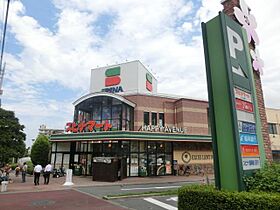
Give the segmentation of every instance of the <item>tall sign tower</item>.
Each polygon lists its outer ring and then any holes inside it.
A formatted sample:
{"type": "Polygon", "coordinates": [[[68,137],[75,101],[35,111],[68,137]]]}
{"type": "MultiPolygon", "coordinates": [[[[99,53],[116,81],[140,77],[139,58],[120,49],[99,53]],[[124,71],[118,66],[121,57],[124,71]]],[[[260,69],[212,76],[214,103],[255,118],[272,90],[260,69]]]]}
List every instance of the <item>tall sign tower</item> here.
{"type": "Polygon", "coordinates": [[[236,190],[239,191],[244,190],[243,175],[251,175],[253,170],[261,168],[264,164],[267,157],[263,135],[263,123],[261,120],[261,110],[259,110],[259,92],[257,92],[258,82],[256,78],[262,71],[263,63],[249,45],[254,47],[259,41],[257,35],[254,30],[256,26],[254,17],[249,14],[249,10],[242,9],[247,5],[241,0],[240,7],[234,7],[235,17],[243,24],[241,24],[222,12],[216,17],[206,23],[202,23],[202,27],[205,56],[211,121],[215,168],[215,176],[216,186],[220,189],[236,190]],[[253,73],[253,68],[258,72],[253,73]],[[241,9],[247,12],[242,13],[241,9]]]}

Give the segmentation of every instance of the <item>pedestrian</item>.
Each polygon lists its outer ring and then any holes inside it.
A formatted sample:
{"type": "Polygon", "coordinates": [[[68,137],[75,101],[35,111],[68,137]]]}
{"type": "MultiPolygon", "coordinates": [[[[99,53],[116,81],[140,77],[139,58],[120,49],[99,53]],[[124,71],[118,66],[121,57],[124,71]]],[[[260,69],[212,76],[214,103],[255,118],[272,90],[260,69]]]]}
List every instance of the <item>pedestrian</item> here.
{"type": "Polygon", "coordinates": [[[16,177],[18,177],[20,170],[20,168],[18,164],[15,169],[15,173],[16,177]]]}
{"type": "Polygon", "coordinates": [[[27,166],[26,162],[24,162],[21,171],[22,169],[22,181],[23,183],[26,182],[26,175],[28,166],[27,166]]]}
{"type": "Polygon", "coordinates": [[[49,162],[49,164],[47,164],[44,170],[44,184],[47,184],[48,185],[51,172],[52,172],[52,166],[49,162]]]}
{"type": "Polygon", "coordinates": [[[38,185],[39,185],[39,181],[41,172],[42,170],[42,166],[39,164],[37,164],[34,168],[34,182],[35,186],[38,185]]]}

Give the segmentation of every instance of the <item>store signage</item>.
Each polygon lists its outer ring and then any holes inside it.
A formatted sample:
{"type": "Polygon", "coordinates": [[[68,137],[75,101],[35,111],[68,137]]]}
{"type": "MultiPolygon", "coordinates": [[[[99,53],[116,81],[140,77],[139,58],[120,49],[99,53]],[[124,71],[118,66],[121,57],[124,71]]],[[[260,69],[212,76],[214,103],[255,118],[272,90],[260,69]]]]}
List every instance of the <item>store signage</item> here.
{"type": "Polygon", "coordinates": [[[92,121],[76,123],[74,122],[69,122],[66,124],[66,128],[65,131],[68,132],[76,133],[85,132],[92,132],[97,130],[95,129],[103,129],[103,131],[108,131],[111,127],[112,129],[112,124],[109,124],[108,121],[106,121],[103,123],[97,123],[97,122],[92,120],[92,121]]]}
{"type": "Polygon", "coordinates": [[[239,130],[240,132],[251,133],[256,133],[256,125],[254,123],[246,122],[238,121],[239,130]]]}
{"type": "Polygon", "coordinates": [[[260,167],[260,158],[242,158],[242,165],[245,171],[246,170],[250,170],[259,169],[260,167]]]}
{"type": "Polygon", "coordinates": [[[241,158],[246,157],[255,157],[261,160],[260,151],[263,155],[264,148],[259,147],[259,142],[262,141],[260,123],[257,113],[256,97],[250,56],[249,55],[249,47],[246,40],[247,36],[241,26],[221,11],[219,15],[206,23],[202,23],[203,39],[204,43],[209,100],[209,105],[211,120],[212,137],[214,146],[213,148],[216,161],[215,171],[216,185],[219,189],[235,190],[239,191],[245,189],[244,183],[242,179],[245,170],[249,170],[260,167],[260,163],[248,168],[241,158]]]}
{"type": "Polygon", "coordinates": [[[237,88],[234,88],[235,97],[242,100],[250,102],[252,102],[252,99],[251,94],[248,93],[237,88]]]}
{"type": "Polygon", "coordinates": [[[158,132],[175,133],[185,133],[185,129],[176,127],[174,125],[173,127],[154,125],[146,125],[142,126],[139,130],[141,131],[158,132]]]}
{"type": "Polygon", "coordinates": [[[105,72],[105,77],[106,75],[105,82],[105,87],[107,88],[104,88],[100,91],[104,92],[115,93],[123,92],[123,90],[122,86],[117,86],[115,85],[119,85],[121,81],[120,72],[121,74],[121,68],[119,67],[115,67],[113,68],[107,69],[105,72]],[[111,86],[115,86],[116,87],[111,87],[111,86]]]}
{"type": "Polygon", "coordinates": [[[148,73],[146,73],[146,89],[151,92],[152,92],[152,88],[153,90],[152,85],[152,76],[148,73]]]}
{"type": "Polygon", "coordinates": [[[236,110],[237,114],[237,119],[240,121],[244,121],[248,122],[255,123],[255,118],[253,113],[243,112],[245,111],[236,110]]]}
{"type": "Polygon", "coordinates": [[[257,157],[261,154],[259,154],[259,150],[258,145],[241,145],[241,150],[242,154],[241,152],[242,157],[257,157]]]}
{"type": "Polygon", "coordinates": [[[251,114],[254,110],[253,109],[253,104],[242,100],[236,98],[235,100],[236,102],[236,109],[243,111],[251,112],[251,114]]]}
{"type": "Polygon", "coordinates": [[[240,144],[247,145],[245,144],[252,145],[257,145],[258,143],[256,134],[241,133],[239,134],[240,138],[240,144]]]}

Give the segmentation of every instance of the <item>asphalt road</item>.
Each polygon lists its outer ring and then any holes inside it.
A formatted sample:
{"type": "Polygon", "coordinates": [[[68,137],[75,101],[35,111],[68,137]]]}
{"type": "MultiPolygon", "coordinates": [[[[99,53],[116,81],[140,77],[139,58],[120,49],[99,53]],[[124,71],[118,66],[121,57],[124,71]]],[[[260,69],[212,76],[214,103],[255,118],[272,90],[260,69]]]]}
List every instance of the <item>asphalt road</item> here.
{"type": "Polygon", "coordinates": [[[82,192],[88,193],[95,196],[102,198],[103,196],[112,195],[120,195],[136,193],[152,192],[165,191],[173,189],[177,189],[182,186],[185,185],[195,183],[202,183],[200,182],[194,181],[191,181],[187,182],[182,182],[168,183],[148,184],[141,184],[113,186],[105,186],[83,187],[75,188],[78,190],[82,192]]]}
{"type": "MultiPolygon", "coordinates": [[[[76,188],[78,191],[93,195],[100,198],[104,196],[111,195],[121,195],[135,193],[153,192],[166,191],[172,189],[177,189],[182,186],[195,183],[202,183],[195,181],[190,181],[188,182],[162,183],[158,184],[140,184],[120,186],[108,186],[84,187],[76,188]]],[[[135,198],[132,197],[113,199],[109,201],[114,204],[114,203],[127,208],[137,210],[141,210],[145,209],[150,210],[162,210],[166,209],[171,210],[177,210],[177,203],[178,199],[176,195],[172,196],[161,196],[139,197],[135,198]]]]}

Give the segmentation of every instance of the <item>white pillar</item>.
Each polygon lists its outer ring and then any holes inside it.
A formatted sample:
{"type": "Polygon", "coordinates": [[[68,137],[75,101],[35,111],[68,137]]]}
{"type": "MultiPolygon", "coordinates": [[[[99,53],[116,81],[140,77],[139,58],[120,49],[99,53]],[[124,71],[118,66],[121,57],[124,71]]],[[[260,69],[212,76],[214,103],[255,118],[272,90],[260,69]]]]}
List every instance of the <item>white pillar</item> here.
{"type": "Polygon", "coordinates": [[[6,192],[7,191],[8,181],[2,181],[1,184],[1,192],[6,192]]]}
{"type": "Polygon", "coordinates": [[[75,184],[72,182],[72,169],[67,169],[66,172],[66,180],[64,184],[62,185],[65,186],[71,186],[75,184]]]}

